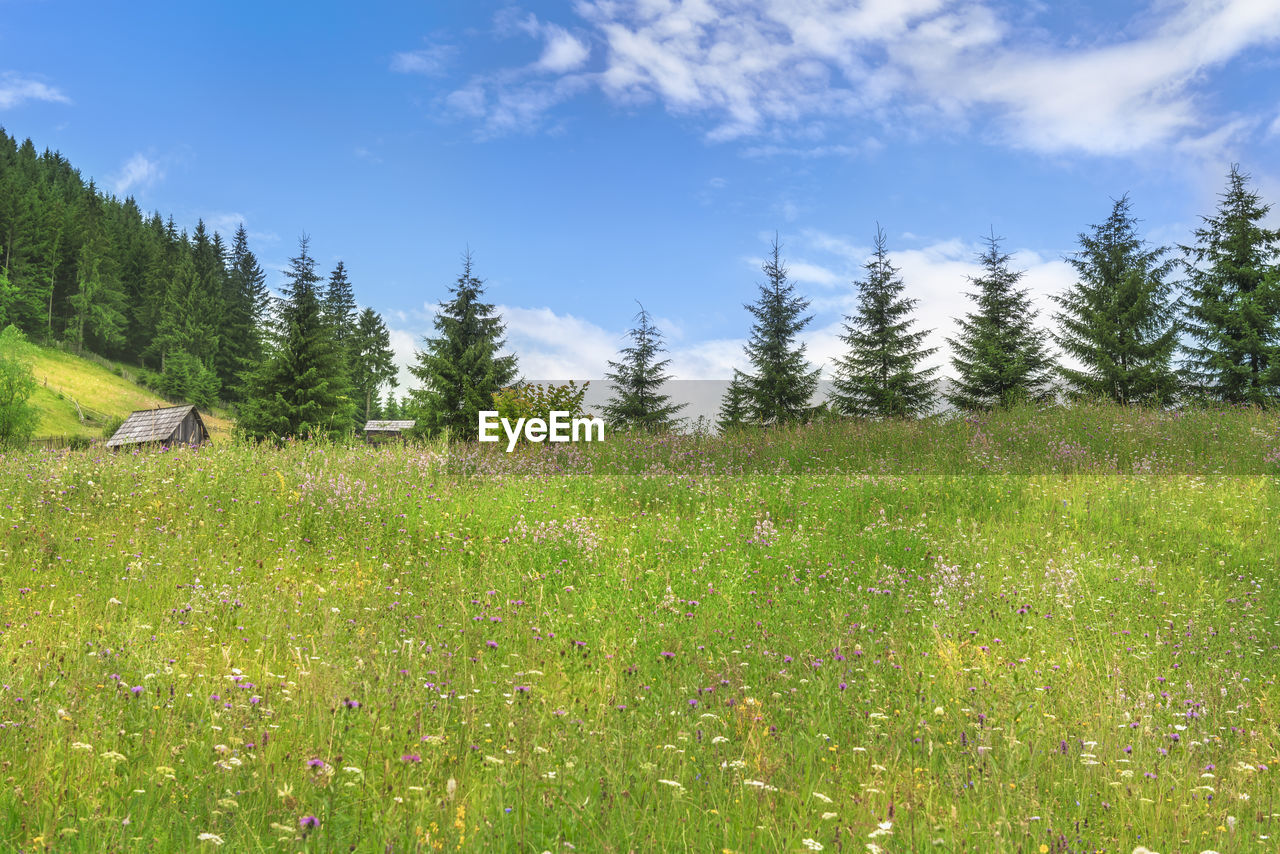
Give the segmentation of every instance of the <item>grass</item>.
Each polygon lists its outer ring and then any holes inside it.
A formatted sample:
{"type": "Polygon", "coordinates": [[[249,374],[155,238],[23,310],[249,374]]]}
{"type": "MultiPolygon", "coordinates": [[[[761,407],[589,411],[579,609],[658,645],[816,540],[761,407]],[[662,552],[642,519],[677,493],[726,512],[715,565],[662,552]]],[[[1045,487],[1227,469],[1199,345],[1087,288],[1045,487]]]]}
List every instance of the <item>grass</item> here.
{"type": "Polygon", "coordinates": [[[717,438],[615,439],[593,449],[349,448],[320,445],[124,454],[34,452],[0,459],[0,653],[6,666],[0,693],[0,849],[31,851],[307,850],[720,851],[1133,851],[1275,851],[1280,733],[1276,679],[1280,425],[1275,416],[1240,410],[1169,417],[1092,406],[935,424],[831,427],[717,438]]]}
{"type": "MultiPolygon", "coordinates": [[[[32,371],[39,386],[31,401],[39,409],[40,419],[34,436],[39,439],[82,437],[99,440],[104,423],[112,417],[127,417],[132,411],[171,405],[157,394],[130,381],[128,366],[99,359],[92,361],[55,348],[37,347],[32,371]]],[[[231,423],[224,413],[201,414],[215,441],[229,440],[231,423]]]]}

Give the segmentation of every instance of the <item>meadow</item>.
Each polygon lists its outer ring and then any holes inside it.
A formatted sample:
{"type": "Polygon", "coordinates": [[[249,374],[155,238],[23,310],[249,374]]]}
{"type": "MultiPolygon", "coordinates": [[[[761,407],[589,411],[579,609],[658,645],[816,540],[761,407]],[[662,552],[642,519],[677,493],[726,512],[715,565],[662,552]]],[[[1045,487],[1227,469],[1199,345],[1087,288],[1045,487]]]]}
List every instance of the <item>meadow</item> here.
{"type": "Polygon", "coordinates": [[[613,437],[600,446],[434,446],[234,445],[113,455],[97,450],[16,452],[0,463],[0,851],[840,851],[1042,852],[1244,852],[1280,850],[1280,691],[1275,683],[1280,641],[1280,417],[1251,410],[1163,413],[1084,406],[905,424],[836,424],[725,436],[613,437]]]}

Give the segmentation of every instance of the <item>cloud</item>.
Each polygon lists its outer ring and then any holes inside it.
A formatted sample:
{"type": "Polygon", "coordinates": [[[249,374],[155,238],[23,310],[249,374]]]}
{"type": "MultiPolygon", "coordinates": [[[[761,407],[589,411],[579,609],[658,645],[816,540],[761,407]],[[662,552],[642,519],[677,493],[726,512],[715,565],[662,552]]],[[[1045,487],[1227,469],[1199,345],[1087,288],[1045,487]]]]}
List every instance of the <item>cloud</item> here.
{"type": "Polygon", "coordinates": [[[206,226],[210,231],[221,234],[224,240],[231,241],[240,225],[245,225],[247,232],[247,236],[251,241],[272,243],[280,240],[280,236],[272,232],[265,232],[248,230],[247,218],[244,214],[237,212],[226,212],[222,213],[212,213],[203,217],[206,226]]]}
{"type": "MultiPolygon", "coordinates": [[[[527,133],[547,127],[546,116],[554,107],[590,89],[590,77],[580,71],[590,58],[591,49],[587,43],[559,25],[543,22],[531,13],[522,17],[515,9],[506,9],[495,15],[495,30],[501,38],[523,34],[543,42],[542,52],[537,60],[521,67],[500,69],[491,73],[474,75],[465,84],[441,97],[441,103],[455,115],[482,121],[481,139],[513,133],[527,133]]],[[[551,129],[559,129],[562,125],[552,122],[551,129]]]]}
{"type": "Polygon", "coordinates": [[[543,52],[537,63],[538,68],[555,73],[562,73],[574,70],[585,64],[590,54],[589,47],[562,28],[554,25],[545,25],[544,30],[546,42],[543,52]]]}
{"type": "MultiPolygon", "coordinates": [[[[573,6],[589,31],[585,39],[533,16],[506,15],[506,28],[544,40],[543,56],[522,72],[582,74],[593,42],[603,44],[603,65],[570,95],[595,87],[620,105],[659,104],[671,113],[703,120],[707,139],[714,142],[762,136],[774,139],[747,149],[751,155],[846,156],[880,147],[879,129],[906,136],[977,129],[993,141],[1045,153],[1076,152],[1121,156],[1158,146],[1218,142],[1213,129],[1231,123],[1206,113],[1216,71],[1246,50],[1280,41],[1280,17],[1277,0],[1158,0],[1134,21],[1107,22],[1108,40],[1092,41],[1070,32],[1056,41],[1031,16],[990,0],[718,0],[621,2],[617,0],[581,0],[573,6]],[[816,126],[829,128],[799,146],[791,129],[816,126]]],[[[537,127],[532,114],[554,108],[562,98],[544,98],[523,113],[520,128],[537,127]]],[[[463,99],[476,115],[500,109],[500,96],[481,102],[463,99]]],[[[486,87],[505,88],[519,82],[500,71],[483,78],[486,87]]]]}
{"type": "Polygon", "coordinates": [[[70,99],[58,89],[36,78],[22,75],[12,71],[0,72],[0,109],[7,109],[19,106],[26,101],[40,101],[56,103],[71,104],[70,99]]]}
{"type": "Polygon", "coordinates": [[[395,53],[392,57],[390,65],[392,71],[407,74],[418,74],[432,76],[442,74],[456,55],[457,49],[450,45],[436,44],[417,50],[395,53]]]}
{"type": "Polygon", "coordinates": [[[128,160],[112,180],[113,191],[118,196],[127,196],[135,189],[146,189],[162,178],[164,174],[158,162],[150,159],[140,153],[136,153],[128,160]]]}

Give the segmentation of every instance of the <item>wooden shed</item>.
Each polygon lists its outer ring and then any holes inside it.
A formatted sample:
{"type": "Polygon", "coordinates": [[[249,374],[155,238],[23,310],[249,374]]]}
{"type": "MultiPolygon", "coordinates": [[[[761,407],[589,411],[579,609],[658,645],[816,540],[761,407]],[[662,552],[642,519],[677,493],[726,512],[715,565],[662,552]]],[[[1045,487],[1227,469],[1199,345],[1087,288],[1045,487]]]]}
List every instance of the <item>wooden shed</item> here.
{"type": "Polygon", "coordinates": [[[404,440],[407,434],[417,423],[413,420],[377,420],[367,422],[364,428],[366,443],[375,444],[391,441],[404,440]]]}
{"type": "Polygon", "coordinates": [[[103,446],[110,448],[150,444],[171,445],[198,445],[209,441],[209,433],[194,405],[186,405],[134,411],[103,446]]]}

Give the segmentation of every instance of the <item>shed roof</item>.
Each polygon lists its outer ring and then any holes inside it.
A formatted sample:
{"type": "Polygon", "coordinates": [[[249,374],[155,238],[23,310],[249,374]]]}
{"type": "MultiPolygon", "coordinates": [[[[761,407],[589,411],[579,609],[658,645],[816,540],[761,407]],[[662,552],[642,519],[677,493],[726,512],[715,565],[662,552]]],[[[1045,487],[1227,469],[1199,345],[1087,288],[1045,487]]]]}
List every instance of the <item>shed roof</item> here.
{"type": "Polygon", "coordinates": [[[106,443],[104,447],[114,447],[129,444],[167,441],[187,416],[195,410],[194,405],[186,405],[134,411],[106,443]]]}
{"type": "Polygon", "coordinates": [[[411,429],[416,425],[416,420],[375,420],[367,422],[364,428],[365,432],[397,432],[411,429]]]}

